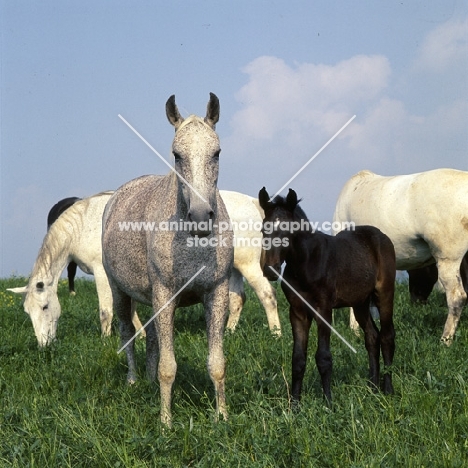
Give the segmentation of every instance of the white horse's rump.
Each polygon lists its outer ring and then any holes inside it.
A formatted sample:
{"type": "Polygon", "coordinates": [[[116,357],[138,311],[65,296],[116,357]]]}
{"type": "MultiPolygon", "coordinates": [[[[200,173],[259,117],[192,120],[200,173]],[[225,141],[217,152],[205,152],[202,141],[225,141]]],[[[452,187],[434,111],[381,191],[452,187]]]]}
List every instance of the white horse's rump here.
{"type": "MultiPolygon", "coordinates": [[[[44,239],[27,286],[8,289],[13,292],[25,295],[24,310],[30,315],[39,345],[43,347],[55,339],[57,323],[61,313],[61,309],[57,294],[58,281],[63,270],[71,260],[75,261],[83,272],[94,275],[97,289],[102,335],[107,337],[110,333],[113,314],[112,294],[102,263],[102,247],[101,243],[102,225],[102,216],[107,202],[114,192],[109,191],[77,201],[52,224],[44,239]]],[[[271,331],[280,335],[281,331],[276,302],[275,291],[263,275],[260,265],[261,247],[253,247],[239,246],[234,249],[234,267],[230,280],[229,308],[230,312],[227,328],[234,330],[239,319],[245,297],[243,277],[247,280],[264,306],[271,331]]],[[[234,222],[261,221],[262,215],[256,199],[237,192],[220,191],[229,215],[234,222]]],[[[246,238],[255,239],[262,236],[260,231],[242,230],[233,234],[246,238]]],[[[135,312],[134,323],[137,330],[141,328],[141,324],[135,312]]]]}
{"type": "Polygon", "coordinates": [[[358,225],[372,224],[389,236],[395,246],[397,270],[410,270],[437,262],[440,280],[445,290],[449,310],[442,337],[443,342],[450,343],[453,339],[466,298],[459,272],[461,261],[468,249],[468,173],[451,169],[438,169],[430,171],[408,175],[385,177],[367,171],[361,171],[347,182],[340,193],[336,206],[334,220],[340,222],[351,221],[358,225]]]}

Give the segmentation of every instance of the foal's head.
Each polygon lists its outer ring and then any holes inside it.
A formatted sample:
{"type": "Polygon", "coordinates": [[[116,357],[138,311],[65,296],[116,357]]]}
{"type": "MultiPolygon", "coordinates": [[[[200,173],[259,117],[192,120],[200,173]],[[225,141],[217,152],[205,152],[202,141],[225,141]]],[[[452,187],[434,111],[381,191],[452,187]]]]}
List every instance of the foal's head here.
{"type": "Polygon", "coordinates": [[[176,133],[172,146],[172,150],[175,160],[175,170],[179,177],[179,185],[187,210],[187,220],[193,223],[191,234],[203,237],[211,233],[210,220],[214,219],[216,208],[216,192],[218,176],[220,147],[219,139],[215,131],[215,126],[219,118],[219,101],[215,94],[210,93],[210,99],[208,104],[206,117],[202,119],[193,115],[186,119],[182,118],[175,103],[175,95],[171,96],[166,103],[166,112],[169,122],[175,127],[176,133]]]}
{"type": "Polygon", "coordinates": [[[281,271],[281,265],[285,260],[288,249],[291,244],[291,237],[297,224],[297,218],[294,213],[298,204],[298,200],[296,192],[290,189],[286,197],[277,196],[274,200],[270,201],[269,195],[264,186],[259,193],[259,203],[265,214],[262,227],[263,239],[264,259],[263,274],[271,281],[276,280],[281,271]]]}

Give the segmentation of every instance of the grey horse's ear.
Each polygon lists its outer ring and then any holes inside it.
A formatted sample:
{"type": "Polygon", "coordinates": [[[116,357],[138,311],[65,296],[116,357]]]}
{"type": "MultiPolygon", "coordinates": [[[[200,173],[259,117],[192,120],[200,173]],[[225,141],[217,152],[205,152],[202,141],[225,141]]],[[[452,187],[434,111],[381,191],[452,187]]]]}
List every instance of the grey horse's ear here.
{"type": "Polygon", "coordinates": [[[170,96],[166,103],[166,114],[169,121],[175,128],[177,130],[178,128],[184,120],[180,114],[178,110],[177,106],[175,102],[175,95],[171,95],[173,96],[170,96]]]}
{"type": "Polygon", "coordinates": [[[270,198],[268,192],[267,192],[265,187],[263,187],[259,192],[258,198],[259,200],[260,206],[265,212],[270,202],[269,201],[270,198]]]}
{"type": "Polygon", "coordinates": [[[286,200],[286,204],[288,208],[291,212],[295,209],[298,203],[297,193],[292,189],[289,189],[288,196],[287,194],[286,200]]]}
{"type": "Polygon", "coordinates": [[[206,116],[204,120],[212,129],[215,129],[215,126],[219,119],[220,113],[220,106],[218,97],[213,93],[210,92],[210,99],[207,106],[207,112],[206,116]]]}

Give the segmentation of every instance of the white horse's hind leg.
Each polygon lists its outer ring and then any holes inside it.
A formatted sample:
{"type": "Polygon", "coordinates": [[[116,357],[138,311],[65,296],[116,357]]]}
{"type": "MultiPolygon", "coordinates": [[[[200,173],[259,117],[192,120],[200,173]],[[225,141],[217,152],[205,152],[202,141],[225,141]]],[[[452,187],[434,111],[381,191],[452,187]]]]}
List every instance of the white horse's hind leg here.
{"type": "Polygon", "coordinates": [[[99,307],[101,327],[102,336],[110,336],[111,332],[111,327],[113,315],[113,304],[112,293],[107,276],[102,266],[100,267],[95,267],[94,272],[95,280],[99,303],[99,307]]]}
{"type": "Polygon", "coordinates": [[[350,319],[349,324],[354,333],[359,336],[359,332],[360,328],[358,323],[355,317],[354,312],[352,307],[350,307],[350,319]]]}
{"type": "Polygon", "coordinates": [[[229,316],[227,324],[227,328],[232,331],[234,331],[238,323],[243,306],[245,302],[245,297],[243,280],[242,276],[237,269],[233,268],[229,282],[229,316]]]}
{"type": "MultiPolygon", "coordinates": [[[[143,326],[136,311],[136,306],[137,302],[134,300],[132,300],[131,308],[132,312],[132,321],[134,325],[137,332],[141,329],[143,328],[143,326]]],[[[139,335],[140,339],[146,336],[146,332],[144,328],[139,335]]]]}
{"type": "Polygon", "coordinates": [[[259,263],[255,263],[242,268],[241,272],[257,295],[264,308],[266,313],[270,331],[277,336],[281,336],[281,327],[277,307],[276,292],[270,283],[263,275],[263,273],[259,263]]]}
{"type": "Polygon", "coordinates": [[[460,275],[460,261],[444,260],[438,260],[437,264],[440,281],[445,290],[448,307],[448,314],[441,339],[445,344],[449,345],[451,344],[458,325],[463,307],[465,305],[467,298],[466,292],[464,290],[460,275]]]}

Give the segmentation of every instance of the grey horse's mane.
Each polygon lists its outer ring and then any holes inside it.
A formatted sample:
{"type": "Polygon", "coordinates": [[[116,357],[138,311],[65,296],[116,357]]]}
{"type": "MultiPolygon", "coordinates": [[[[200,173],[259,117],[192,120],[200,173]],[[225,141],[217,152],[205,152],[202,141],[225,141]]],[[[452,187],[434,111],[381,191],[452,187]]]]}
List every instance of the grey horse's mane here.
{"type": "MultiPolygon", "coordinates": [[[[52,224],[44,238],[31,274],[31,278],[35,278],[40,275],[49,276],[54,263],[65,256],[69,254],[71,245],[76,237],[77,233],[80,233],[83,227],[83,215],[89,204],[89,200],[85,199],[77,202],[60,215],[58,219],[52,224]]],[[[102,192],[92,197],[93,198],[109,194],[114,192],[102,192]]]]}

